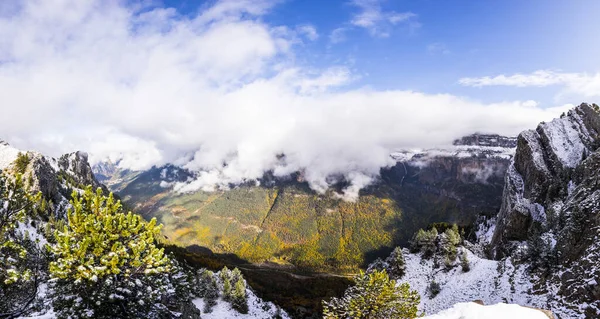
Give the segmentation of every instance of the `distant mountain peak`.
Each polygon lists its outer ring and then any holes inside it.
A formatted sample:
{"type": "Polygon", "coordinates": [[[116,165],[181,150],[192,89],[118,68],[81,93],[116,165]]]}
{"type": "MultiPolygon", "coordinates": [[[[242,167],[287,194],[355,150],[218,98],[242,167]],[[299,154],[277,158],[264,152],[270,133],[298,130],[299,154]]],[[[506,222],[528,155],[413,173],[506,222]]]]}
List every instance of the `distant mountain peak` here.
{"type": "Polygon", "coordinates": [[[471,157],[481,157],[505,159],[509,160],[513,157],[515,149],[517,145],[517,138],[503,136],[496,134],[485,134],[476,133],[454,140],[453,145],[424,149],[399,150],[391,153],[391,157],[398,162],[402,162],[417,161],[425,163],[432,159],[444,157],[466,158],[471,157]]]}
{"type": "Polygon", "coordinates": [[[475,133],[470,135],[465,136],[459,139],[454,140],[453,145],[458,146],[473,146],[496,147],[515,148],[517,145],[517,137],[511,137],[503,136],[496,134],[487,134],[475,133]]]}

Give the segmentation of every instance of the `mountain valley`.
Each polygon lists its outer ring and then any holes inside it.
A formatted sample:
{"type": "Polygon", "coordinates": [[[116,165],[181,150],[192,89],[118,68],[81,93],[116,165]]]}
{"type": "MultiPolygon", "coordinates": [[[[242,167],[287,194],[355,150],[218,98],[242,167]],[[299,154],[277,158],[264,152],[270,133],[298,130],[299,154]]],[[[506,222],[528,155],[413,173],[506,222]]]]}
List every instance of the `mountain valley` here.
{"type": "MultiPolygon", "coordinates": [[[[225,267],[237,268],[243,273],[255,316],[264,308],[268,317],[277,314],[294,318],[314,318],[322,311],[321,301],[341,295],[352,282],[350,277],[362,269],[384,269],[400,282],[407,282],[422,296],[419,309],[429,316],[461,302],[480,300],[485,304],[512,303],[550,310],[559,318],[593,318],[600,313],[598,285],[600,278],[597,217],[600,133],[600,115],[597,105],[582,104],[559,118],[522,133],[516,138],[477,134],[458,139],[451,147],[425,150],[397,151],[390,155],[397,161],[394,166],[381,169],[380,179],[362,190],[355,202],[339,198],[344,182],[323,194],[313,191],[298,172],[284,178],[267,173],[259,180],[212,192],[179,193],[173,190],[173,185],[193,180],[195,172],[171,165],[140,171],[121,170],[116,164],[100,163],[90,167],[86,153],[75,152],[56,159],[34,152],[21,152],[6,143],[0,143],[0,167],[9,174],[22,174],[31,190],[40,192],[45,204],[42,215],[29,217],[28,235],[47,243],[50,227],[63,218],[73,194],[90,185],[103,193],[114,191],[128,207],[148,220],[155,218],[163,224],[161,244],[167,252],[192,268],[219,271],[225,267]],[[398,274],[398,254],[403,255],[402,273],[398,274]]],[[[37,295],[35,311],[42,314],[50,310],[44,295],[37,295]]],[[[227,310],[228,305],[217,303],[215,315],[227,310]]],[[[202,309],[206,304],[201,297],[192,301],[202,309]]],[[[179,309],[195,309],[190,302],[178,305],[179,309]]]]}
{"type": "Polygon", "coordinates": [[[322,195],[310,189],[299,172],[283,179],[267,174],[257,182],[251,181],[224,191],[181,193],[172,190],[172,185],[194,179],[192,172],[170,165],[141,172],[120,171],[112,165],[110,177],[105,175],[108,163],[101,163],[94,166],[95,173],[131,207],[148,218],[155,217],[165,225],[164,232],[172,243],[185,247],[201,246],[220,254],[232,253],[240,258],[255,263],[268,262],[322,271],[351,272],[377,258],[388,254],[396,245],[408,243],[415,231],[435,222],[457,223],[462,226],[469,226],[481,215],[492,216],[500,208],[504,175],[516,146],[514,139],[503,139],[503,144],[496,142],[500,136],[475,135],[455,142],[454,146],[443,149],[410,152],[398,152],[391,155],[397,161],[396,166],[381,169],[381,178],[374,184],[362,190],[356,202],[341,200],[335,188],[322,195]]]}

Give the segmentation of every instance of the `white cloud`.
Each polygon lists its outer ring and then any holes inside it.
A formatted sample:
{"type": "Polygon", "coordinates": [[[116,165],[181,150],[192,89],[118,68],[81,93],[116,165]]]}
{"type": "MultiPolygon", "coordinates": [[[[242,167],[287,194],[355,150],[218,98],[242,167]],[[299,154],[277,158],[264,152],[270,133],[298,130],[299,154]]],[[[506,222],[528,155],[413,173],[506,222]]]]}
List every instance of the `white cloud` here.
{"type": "Polygon", "coordinates": [[[437,43],[432,43],[427,46],[427,53],[431,55],[445,55],[450,54],[450,51],[444,43],[436,42],[437,43]]]}
{"type": "Polygon", "coordinates": [[[266,24],[260,16],[269,9],[267,5],[254,7],[258,2],[224,1],[203,9],[196,16],[184,17],[169,9],[127,7],[120,2],[61,0],[32,0],[0,18],[0,137],[23,149],[36,149],[53,156],[80,149],[90,152],[95,160],[108,157],[126,167],[140,169],[171,162],[201,172],[192,184],[177,186],[181,189],[209,189],[260,177],[267,169],[282,175],[301,170],[313,189],[322,190],[332,182],[332,177],[344,176],[352,183],[344,195],[349,198],[378,174],[380,167],[392,164],[389,152],[402,148],[427,147],[449,143],[457,137],[479,131],[512,135],[559,114],[558,109],[546,110],[527,100],[488,105],[447,94],[432,95],[402,90],[383,91],[344,88],[357,77],[348,69],[333,64],[320,69],[295,64],[293,36],[283,28],[266,24]]]}
{"type": "Polygon", "coordinates": [[[341,27],[333,30],[329,36],[331,43],[340,43],[345,41],[346,39],[346,33],[348,30],[348,28],[342,27],[341,27]]]}
{"type": "Polygon", "coordinates": [[[303,25],[298,27],[297,28],[297,32],[298,32],[303,35],[310,40],[313,41],[318,40],[319,36],[315,27],[311,25],[303,25]]]}
{"type": "Polygon", "coordinates": [[[529,74],[516,74],[508,76],[504,75],[500,75],[492,77],[488,76],[477,78],[463,78],[459,80],[460,84],[467,86],[479,87],[488,86],[511,86],[522,87],[535,86],[540,87],[565,83],[571,81],[579,75],[575,74],[566,74],[545,70],[539,70],[529,74]]]}
{"type": "Polygon", "coordinates": [[[545,87],[555,85],[563,86],[564,90],[558,95],[575,95],[588,98],[600,96],[600,73],[593,74],[581,73],[567,73],[548,70],[539,70],[528,74],[500,75],[492,77],[488,76],[477,78],[463,78],[459,80],[459,83],[465,86],[479,87],[490,86],[538,87],[545,87]]]}
{"type": "Polygon", "coordinates": [[[318,73],[321,73],[314,77],[308,77],[304,76],[300,77],[295,85],[299,87],[301,93],[307,93],[324,92],[331,88],[342,86],[351,82],[353,78],[349,69],[345,67],[333,67],[318,73]]]}
{"type": "Polygon", "coordinates": [[[417,15],[411,12],[398,13],[394,12],[390,12],[387,16],[387,20],[391,23],[395,25],[396,24],[408,21],[413,18],[417,18],[417,15]]]}
{"type": "Polygon", "coordinates": [[[263,15],[269,11],[272,7],[282,1],[280,0],[219,0],[202,12],[202,14],[197,17],[197,21],[201,23],[225,19],[238,19],[243,14],[248,14],[254,16],[258,16],[263,15]]]}
{"type": "Polygon", "coordinates": [[[385,11],[382,7],[382,3],[386,0],[353,0],[349,3],[358,8],[359,12],[354,15],[350,23],[355,26],[367,29],[372,36],[381,37],[387,37],[389,36],[393,26],[402,23],[408,23],[411,29],[420,26],[415,20],[418,16],[411,12],[405,12],[399,13],[392,11],[385,11]]]}

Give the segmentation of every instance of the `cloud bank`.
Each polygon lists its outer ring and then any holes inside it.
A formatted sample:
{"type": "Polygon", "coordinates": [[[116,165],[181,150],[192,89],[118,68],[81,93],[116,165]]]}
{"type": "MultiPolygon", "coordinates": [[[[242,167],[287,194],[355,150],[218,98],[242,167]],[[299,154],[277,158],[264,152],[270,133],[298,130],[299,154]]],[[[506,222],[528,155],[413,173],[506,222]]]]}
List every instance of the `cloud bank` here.
{"type": "Polygon", "coordinates": [[[23,149],[35,149],[54,156],[76,150],[88,150],[92,160],[118,159],[122,167],[136,170],[171,163],[199,172],[196,180],[176,186],[179,191],[208,190],[261,177],[269,169],[279,176],[302,170],[313,190],[324,191],[337,178],[343,177],[351,183],[345,194],[350,198],[376,177],[381,167],[392,164],[389,153],[401,148],[430,147],[448,144],[455,138],[478,131],[512,135],[561,113],[562,109],[543,109],[532,101],[515,101],[489,105],[447,94],[431,95],[412,91],[396,90],[348,89],[347,85],[359,78],[354,71],[339,64],[317,68],[296,62],[295,49],[303,43],[317,38],[317,32],[309,28],[268,25],[261,18],[277,3],[272,1],[219,1],[203,8],[197,14],[183,16],[171,8],[126,5],[118,1],[32,0],[0,2],[0,137],[23,149]]]}
{"type": "Polygon", "coordinates": [[[548,70],[538,70],[528,74],[522,74],[489,76],[474,78],[463,78],[459,80],[459,83],[465,86],[479,87],[492,86],[534,87],[544,87],[556,85],[565,87],[561,94],[574,94],[585,97],[600,97],[600,73],[593,74],[581,73],[567,73],[548,70]]]}

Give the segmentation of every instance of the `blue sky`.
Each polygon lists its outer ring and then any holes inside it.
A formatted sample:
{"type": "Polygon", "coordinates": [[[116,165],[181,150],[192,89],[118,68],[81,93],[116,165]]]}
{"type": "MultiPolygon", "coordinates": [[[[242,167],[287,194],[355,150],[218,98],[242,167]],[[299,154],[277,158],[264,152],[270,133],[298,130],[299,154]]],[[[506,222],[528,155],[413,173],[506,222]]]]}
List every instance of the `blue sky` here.
{"type": "MultiPolygon", "coordinates": [[[[515,0],[494,1],[448,0],[390,0],[358,1],[380,9],[380,14],[411,12],[415,16],[409,20],[394,25],[384,21],[374,23],[382,29],[373,33],[366,28],[355,25],[352,21],[362,10],[355,2],[346,0],[283,0],[261,18],[271,25],[294,27],[301,25],[313,25],[319,37],[316,41],[307,43],[300,49],[299,60],[307,65],[320,67],[332,64],[347,64],[360,78],[350,86],[369,86],[379,89],[408,89],[430,93],[449,93],[468,96],[487,102],[495,102],[516,99],[533,99],[547,106],[566,101],[553,99],[556,88],[530,88],[526,90],[502,87],[470,88],[457,83],[460,78],[505,74],[530,73],[540,69],[579,73],[594,73],[600,70],[600,49],[597,18],[600,11],[600,1],[590,0],[573,1],[515,0]],[[343,41],[331,41],[337,29],[343,36],[343,41]]],[[[191,14],[214,2],[169,0],[162,4],[176,8],[183,14],[191,14]]]]}

